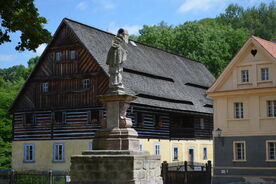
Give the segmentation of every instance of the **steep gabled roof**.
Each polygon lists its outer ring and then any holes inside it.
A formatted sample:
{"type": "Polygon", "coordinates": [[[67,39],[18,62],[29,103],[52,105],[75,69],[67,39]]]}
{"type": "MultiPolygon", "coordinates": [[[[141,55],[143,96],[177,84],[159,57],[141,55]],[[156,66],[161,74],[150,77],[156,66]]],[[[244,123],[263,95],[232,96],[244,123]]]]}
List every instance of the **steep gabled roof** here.
{"type": "MultiPolygon", "coordinates": [[[[123,82],[127,92],[138,96],[137,100],[133,103],[177,110],[190,111],[204,113],[212,113],[212,108],[211,108],[212,100],[205,96],[206,89],[211,86],[215,79],[203,64],[188,59],[141,43],[135,42],[136,45],[129,43],[126,47],[128,53],[127,60],[124,64],[123,82]]],[[[108,67],[106,64],[106,59],[108,51],[110,48],[115,35],[80,23],[66,18],[64,18],[59,28],[64,24],[68,26],[79,40],[105,72],[108,76],[108,67]]]]}
{"type": "MultiPolygon", "coordinates": [[[[207,104],[212,104],[211,100],[206,97],[205,92],[208,87],[214,82],[214,78],[204,65],[198,62],[152,47],[146,45],[141,43],[135,42],[136,46],[129,43],[126,48],[128,52],[127,60],[124,65],[124,86],[140,97],[134,102],[136,103],[174,109],[208,113],[212,113],[212,109],[208,107],[203,107],[207,104]],[[196,84],[193,86],[187,84],[189,84],[196,84]]],[[[108,51],[110,48],[115,35],[94,28],[68,19],[64,19],[64,22],[72,29],[83,44],[89,51],[104,70],[108,73],[108,66],[105,64],[108,51]]]]}

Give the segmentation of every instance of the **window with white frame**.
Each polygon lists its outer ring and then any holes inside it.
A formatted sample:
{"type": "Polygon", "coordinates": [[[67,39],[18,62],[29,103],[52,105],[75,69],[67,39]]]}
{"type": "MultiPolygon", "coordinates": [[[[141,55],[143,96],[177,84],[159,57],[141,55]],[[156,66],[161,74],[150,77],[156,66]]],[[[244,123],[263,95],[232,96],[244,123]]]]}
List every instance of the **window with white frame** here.
{"type": "Polygon", "coordinates": [[[239,119],[240,119],[244,118],[243,103],[241,102],[236,102],[238,103],[234,103],[234,118],[239,119]]]}
{"type": "Polygon", "coordinates": [[[24,162],[35,162],[35,144],[33,143],[25,143],[24,146],[24,162]]]}
{"type": "Polygon", "coordinates": [[[56,162],[63,162],[64,160],[64,143],[54,143],[53,146],[53,161],[56,162]]]}
{"type": "Polygon", "coordinates": [[[155,143],[154,146],[154,154],[156,155],[160,155],[160,143],[155,143]]]}
{"type": "Polygon", "coordinates": [[[90,87],[90,79],[83,79],[82,83],[83,81],[83,89],[89,89],[90,87]]]}
{"type": "Polygon", "coordinates": [[[241,73],[241,82],[249,82],[249,71],[247,70],[242,70],[241,73]]]}
{"type": "Polygon", "coordinates": [[[271,101],[267,101],[267,116],[270,117],[276,117],[276,100],[269,100],[271,101]]]}
{"type": "Polygon", "coordinates": [[[261,68],[261,79],[262,81],[269,80],[269,68],[261,68]]]}
{"type": "Polygon", "coordinates": [[[144,151],[144,147],[143,142],[140,142],[139,145],[139,149],[140,151],[144,151]]]}
{"type": "Polygon", "coordinates": [[[43,93],[47,93],[49,91],[48,82],[43,83],[41,85],[42,91],[43,93]]]}
{"type": "Polygon", "coordinates": [[[178,151],[178,147],[177,146],[173,146],[173,161],[177,161],[179,158],[178,159],[179,154],[178,151]]]}
{"type": "Polygon", "coordinates": [[[238,142],[233,142],[234,152],[234,160],[237,161],[245,161],[246,159],[246,145],[244,141],[236,141],[238,142]]]}
{"type": "Polygon", "coordinates": [[[62,59],[62,53],[60,52],[55,52],[55,61],[61,61],[62,59]]]}
{"type": "Polygon", "coordinates": [[[76,58],[76,50],[70,50],[69,53],[69,60],[75,60],[76,58]]]}
{"type": "Polygon", "coordinates": [[[272,140],[274,141],[267,141],[267,151],[266,149],[267,153],[267,160],[271,160],[275,161],[274,160],[276,161],[276,140],[272,140]]]}
{"type": "Polygon", "coordinates": [[[203,147],[203,160],[208,160],[208,152],[207,147],[203,147]]]}
{"type": "Polygon", "coordinates": [[[88,148],[89,150],[93,150],[93,141],[90,141],[88,144],[88,148]]]}

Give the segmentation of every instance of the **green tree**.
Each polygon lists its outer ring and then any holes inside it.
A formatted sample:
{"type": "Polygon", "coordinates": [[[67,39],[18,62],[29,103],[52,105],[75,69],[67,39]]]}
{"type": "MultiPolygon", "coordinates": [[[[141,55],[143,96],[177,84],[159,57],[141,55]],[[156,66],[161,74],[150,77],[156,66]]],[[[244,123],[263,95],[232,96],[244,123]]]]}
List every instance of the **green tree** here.
{"type": "Polygon", "coordinates": [[[35,51],[38,46],[43,43],[48,43],[51,38],[50,32],[45,29],[44,26],[47,22],[46,18],[40,16],[37,9],[34,5],[33,0],[0,0],[0,21],[1,25],[0,30],[0,44],[3,44],[5,42],[11,42],[9,34],[20,30],[21,34],[20,38],[21,40],[16,47],[16,50],[23,51],[26,49],[35,51]]]}

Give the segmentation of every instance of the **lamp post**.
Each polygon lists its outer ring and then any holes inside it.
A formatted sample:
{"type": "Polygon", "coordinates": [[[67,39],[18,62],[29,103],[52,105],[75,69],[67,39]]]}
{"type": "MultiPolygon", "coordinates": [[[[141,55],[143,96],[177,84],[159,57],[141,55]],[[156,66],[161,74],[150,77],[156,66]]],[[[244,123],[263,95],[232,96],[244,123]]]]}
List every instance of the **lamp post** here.
{"type": "Polygon", "coordinates": [[[222,129],[218,128],[217,127],[216,132],[218,137],[221,142],[221,143],[224,148],[224,139],[225,138],[221,137],[222,129]]]}

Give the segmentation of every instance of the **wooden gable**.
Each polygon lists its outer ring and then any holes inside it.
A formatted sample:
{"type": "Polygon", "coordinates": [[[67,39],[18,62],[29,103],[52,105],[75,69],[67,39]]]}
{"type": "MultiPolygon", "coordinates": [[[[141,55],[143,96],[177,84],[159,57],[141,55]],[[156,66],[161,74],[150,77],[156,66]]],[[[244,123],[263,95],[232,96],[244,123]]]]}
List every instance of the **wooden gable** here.
{"type": "Polygon", "coordinates": [[[224,71],[213,85],[207,92],[209,94],[217,92],[230,91],[244,89],[260,88],[267,87],[271,87],[276,86],[276,82],[275,78],[276,72],[276,61],[265,48],[252,37],[245,44],[238,53],[232,60],[229,64],[224,71]],[[263,68],[268,68],[269,72],[269,80],[262,80],[261,72],[263,68]],[[248,71],[248,82],[243,81],[242,76],[243,71],[248,71]]]}
{"type": "Polygon", "coordinates": [[[96,61],[82,44],[69,26],[62,22],[54,36],[53,41],[48,45],[35,68],[16,99],[10,110],[13,111],[21,111],[40,110],[52,108],[64,108],[85,107],[93,106],[97,105],[96,96],[105,93],[108,87],[108,78],[96,61]],[[83,89],[83,79],[89,79],[89,89],[83,89]],[[76,51],[76,59],[69,59],[69,55],[72,50],[76,51]],[[44,82],[48,84],[48,92],[43,92],[42,86],[44,82]],[[56,52],[60,52],[62,56],[61,61],[56,61],[56,52]]]}

